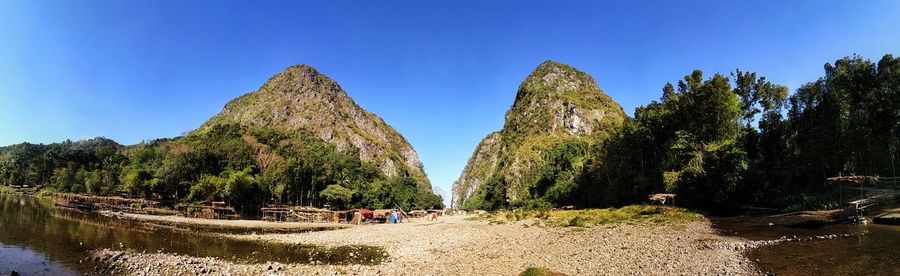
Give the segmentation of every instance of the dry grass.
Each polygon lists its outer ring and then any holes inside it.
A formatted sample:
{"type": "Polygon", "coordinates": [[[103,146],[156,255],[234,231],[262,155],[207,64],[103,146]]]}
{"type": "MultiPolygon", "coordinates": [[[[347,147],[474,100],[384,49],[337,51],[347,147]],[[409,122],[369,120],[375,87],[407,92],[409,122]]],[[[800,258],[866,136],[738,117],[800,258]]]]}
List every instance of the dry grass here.
{"type": "Polygon", "coordinates": [[[14,193],[15,191],[15,189],[9,186],[1,185],[0,186],[0,193],[14,193]]]}
{"type": "Polygon", "coordinates": [[[651,224],[668,224],[677,226],[689,222],[707,220],[704,216],[682,208],[645,205],[630,205],[619,208],[592,209],[574,210],[523,210],[501,211],[475,216],[471,219],[487,221],[492,224],[504,224],[511,221],[533,220],[535,224],[559,227],[589,227],[598,225],[620,223],[651,224]]]}

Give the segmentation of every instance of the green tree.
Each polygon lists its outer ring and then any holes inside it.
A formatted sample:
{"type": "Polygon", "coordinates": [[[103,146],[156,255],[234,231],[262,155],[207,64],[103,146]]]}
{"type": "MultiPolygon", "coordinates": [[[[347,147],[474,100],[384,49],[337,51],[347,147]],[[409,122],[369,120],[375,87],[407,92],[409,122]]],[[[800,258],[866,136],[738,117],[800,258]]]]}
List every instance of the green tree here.
{"type": "Polygon", "coordinates": [[[131,196],[144,197],[150,196],[150,191],[151,187],[150,182],[152,179],[152,173],[139,164],[133,163],[132,165],[126,166],[122,169],[121,180],[123,190],[131,196]]]}
{"type": "Polygon", "coordinates": [[[72,169],[68,167],[61,167],[54,170],[54,173],[52,179],[52,187],[59,191],[71,191],[76,182],[80,181],[76,179],[76,172],[72,169]]]}
{"type": "Polygon", "coordinates": [[[320,192],[320,196],[328,202],[333,206],[339,209],[345,208],[351,201],[356,191],[352,190],[336,184],[331,184],[333,185],[328,185],[325,189],[320,192]]]}
{"type": "Polygon", "coordinates": [[[220,192],[226,203],[232,206],[239,212],[243,214],[256,215],[259,211],[259,209],[268,197],[267,190],[263,188],[252,174],[252,168],[247,168],[243,170],[235,172],[226,171],[220,176],[226,180],[220,192]]]}
{"type": "MultiPolygon", "coordinates": [[[[195,183],[191,186],[189,194],[187,197],[190,201],[195,201],[209,203],[223,199],[222,194],[225,193],[226,185],[230,184],[229,179],[216,176],[204,175],[195,183]]],[[[235,187],[231,187],[228,189],[236,189],[235,187]]],[[[233,192],[233,190],[229,190],[228,192],[233,192]]]]}

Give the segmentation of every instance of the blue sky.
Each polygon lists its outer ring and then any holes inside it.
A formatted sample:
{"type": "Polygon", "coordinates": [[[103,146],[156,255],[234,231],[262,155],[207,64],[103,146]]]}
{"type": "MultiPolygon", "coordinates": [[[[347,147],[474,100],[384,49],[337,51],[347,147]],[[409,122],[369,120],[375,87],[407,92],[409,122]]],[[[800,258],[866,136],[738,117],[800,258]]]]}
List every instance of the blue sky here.
{"type": "Polygon", "coordinates": [[[792,89],[823,74],[822,64],[855,53],[876,60],[886,53],[900,55],[900,1],[490,1],[253,1],[79,1],[28,1],[0,0],[0,146],[26,141],[44,143],[104,136],[129,145],[147,139],[176,136],[194,128],[219,111],[228,100],[259,87],[270,76],[293,64],[308,63],[338,81],[361,106],[375,113],[404,134],[418,152],[435,187],[447,193],[475,147],[486,134],[502,127],[504,114],[513,101],[519,82],[542,61],[549,59],[567,63],[593,75],[601,87],[630,113],[638,106],[658,98],[664,82],[677,80],[694,69],[725,73],[737,68],[755,71],[792,89]]]}

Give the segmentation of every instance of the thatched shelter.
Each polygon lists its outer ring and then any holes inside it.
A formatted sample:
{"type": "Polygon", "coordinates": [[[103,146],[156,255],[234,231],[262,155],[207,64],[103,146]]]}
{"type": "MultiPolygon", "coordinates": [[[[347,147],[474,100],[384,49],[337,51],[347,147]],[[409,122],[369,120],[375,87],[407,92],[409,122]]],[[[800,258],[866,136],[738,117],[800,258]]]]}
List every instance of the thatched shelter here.
{"type": "Polygon", "coordinates": [[[665,205],[666,201],[669,201],[670,198],[673,206],[675,202],[674,199],[676,196],[676,194],[663,194],[659,193],[661,194],[652,194],[647,197],[651,201],[657,202],[661,204],[661,205],[665,205]]]}

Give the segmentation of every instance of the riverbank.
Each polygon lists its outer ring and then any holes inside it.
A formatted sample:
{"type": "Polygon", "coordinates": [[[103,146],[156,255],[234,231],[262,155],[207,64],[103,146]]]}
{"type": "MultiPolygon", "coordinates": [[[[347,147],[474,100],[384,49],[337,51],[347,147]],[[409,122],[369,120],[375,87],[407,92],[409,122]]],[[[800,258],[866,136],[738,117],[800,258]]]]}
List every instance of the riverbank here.
{"type": "Polygon", "coordinates": [[[679,225],[614,223],[590,227],[560,227],[536,226],[532,219],[496,224],[480,220],[466,220],[467,216],[440,217],[438,222],[418,220],[396,225],[382,224],[328,231],[282,234],[224,235],[230,238],[271,243],[316,245],[326,247],[365,245],[382,247],[389,256],[379,265],[330,265],[273,263],[251,264],[240,264],[217,258],[200,258],[164,253],[139,253],[109,250],[94,251],[95,272],[140,275],[201,274],[206,273],[239,275],[272,273],[287,275],[336,274],[367,275],[515,275],[529,267],[546,267],[552,271],[572,275],[619,274],[714,274],[747,275],[759,272],[752,263],[737,250],[709,245],[721,243],[742,243],[744,239],[722,236],[705,221],[694,221],[679,225]]]}
{"type": "Polygon", "coordinates": [[[883,210],[878,214],[873,217],[873,222],[880,224],[900,226],[900,207],[894,207],[883,210]]]}
{"type": "Polygon", "coordinates": [[[183,229],[195,229],[207,232],[242,233],[249,233],[256,232],[260,233],[281,232],[302,232],[332,230],[353,227],[351,224],[329,223],[280,222],[276,222],[257,220],[229,220],[194,218],[174,216],[138,214],[104,211],[100,211],[101,215],[123,219],[127,219],[149,224],[168,226],[183,229]]]}
{"type": "Polygon", "coordinates": [[[310,263],[343,265],[352,264],[371,265],[383,262],[387,254],[381,247],[367,246],[347,246],[327,247],[279,243],[258,242],[228,238],[220,232],[211,231],[209,226],[189,231],[176,227],[160,227],[159,224],[101,215],[95,212],[84,212],[56,206],[50,198],[0,194],[0,267],[0,275],[8,275],[15,271],[28,275],[35,274],[40,275],[56,271],[51,275],[94,275],[96,265],[88,257],[99,250],[115,250],[126,252],[166,253],[174,255],[217,258],[234,263],[264,263],[271,261],[286,263],[310,263]]]}

